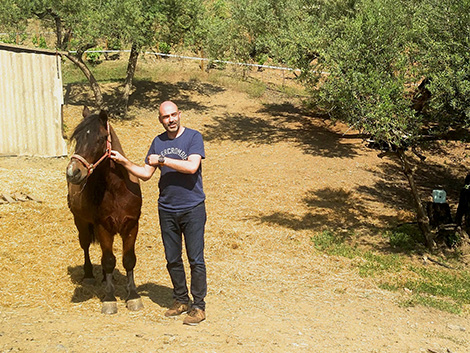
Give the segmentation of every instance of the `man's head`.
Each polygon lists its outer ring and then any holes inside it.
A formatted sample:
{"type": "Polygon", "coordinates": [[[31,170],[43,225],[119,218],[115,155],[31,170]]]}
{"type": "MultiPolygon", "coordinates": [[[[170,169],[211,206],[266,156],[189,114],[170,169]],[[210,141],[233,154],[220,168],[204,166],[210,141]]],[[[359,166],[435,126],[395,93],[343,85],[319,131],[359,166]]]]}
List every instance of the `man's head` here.
{"type": "Polygon", "coordinates": [[[160,105],[159,114],[159,120],[167,132],[171,135],[176,136],[180,128],[180,119],[181,113],[178,109],[177,105],[170,101],[165,101],[160,105]]]}

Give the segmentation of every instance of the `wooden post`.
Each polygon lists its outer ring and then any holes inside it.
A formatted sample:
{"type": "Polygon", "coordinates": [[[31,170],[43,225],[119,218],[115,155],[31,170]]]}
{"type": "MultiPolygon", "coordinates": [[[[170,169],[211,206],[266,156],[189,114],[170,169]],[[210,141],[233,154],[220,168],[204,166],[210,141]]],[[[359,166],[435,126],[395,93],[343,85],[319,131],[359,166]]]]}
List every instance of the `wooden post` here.
{"type": "MultiPolygon", "coordinates": [[[[200,63],[199,68],[200,66],[201,71],[204,71],[204,60],[201,60],[200,63]]],[[[202,49],[200,49],[199,52],[199,56],[201,59],[205,56],[202,55],[204,54],[202,49]]]]}

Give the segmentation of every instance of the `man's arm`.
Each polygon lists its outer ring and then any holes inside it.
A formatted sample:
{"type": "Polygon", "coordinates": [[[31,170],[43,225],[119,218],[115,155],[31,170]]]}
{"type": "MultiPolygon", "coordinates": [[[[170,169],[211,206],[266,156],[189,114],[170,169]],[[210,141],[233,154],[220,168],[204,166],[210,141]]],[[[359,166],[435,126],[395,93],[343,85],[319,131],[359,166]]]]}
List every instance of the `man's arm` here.
{"type": "Polygon", "coordinates": [[[129,160],[117,151],[113,150],[111,152],[111,159],[116,162],[122,165],[132,174],[144,181],[146,181],[150,179],[154,173],[156,169],[154,166],[146,164],[143,166],[139,166],[135,164],[129,160]]]}
{"type": "MultiPolygon", "coordinates": [[[[197,154],[190,154],[187,160],[173,159],[174,158],[165,157],[165,161],[163,165],[175,170],[181,173],[186,174],[192,174],[196,173],[200,165],[202,159],[201,155],[197,154]]],[[[159,155],[153,154],[148,156],[148,161],[151,167],[155,168],[155,167],[159,166],[158,159],[159,155]]]]}

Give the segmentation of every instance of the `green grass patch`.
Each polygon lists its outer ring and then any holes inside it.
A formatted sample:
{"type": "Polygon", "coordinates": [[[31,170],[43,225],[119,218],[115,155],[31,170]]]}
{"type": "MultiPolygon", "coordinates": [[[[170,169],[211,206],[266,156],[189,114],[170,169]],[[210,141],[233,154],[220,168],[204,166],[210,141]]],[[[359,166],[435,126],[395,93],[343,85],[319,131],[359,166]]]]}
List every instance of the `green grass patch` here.
{"type": "MultiPolygon", "coordinates": [[[[109,82],[124,81],[126,75],[127,63],[124,61],[107,61],[97,65],[93,65],[87,64],[90,70],[93,74],[98,82],[104,83],[109,82]]],[[[63,81],[64,84],[77,83],[89,83],[81,70],[74,64],[68,60],[65,60],[62,65],[63,81]]]]}
{"type": "MultiPolygon", "coordinates": [[[[461,313],[464,308],[470,304],[470,272],[465,270],[443,268],[432,265],[424,265],[412,261],[406,252],[400,254],[394,253],[386,254],[363,249],[350,245],[351,236],[340,236],[330,231],[325,231],[315,235],[311,239],[316,249],[329,255],[341,256],[352,260],[352,265],[356,267],[360,276],[373,278],[380,288],[391,291],[405,290],[409,293],[407,298],[400,304],[406,306],[421,305],[452,313],[461,313]]],[[[401,231],[401,233],[395,233],[389,240],[407,251],[413,251],[411,246],[415,241],[415,235],[409,237],[409,233],[401,231]]]]}
{"type": "Polygon", "coordinates": [[[462,311],[462,307],[457,303],[449,301],[444,298],[440,298],[424,295],[419,293],[413,295],[409,298],[401,302],[399,306],[406,307],[411,307],[419,305],[430,307],[443,311],[455,314],[460,314],[462,311]]]}
{"type": "Polygon", "coordinates": [[[250,98],[258,98],[262,96],[266,91],[267,87],[265,83],[255,79],[245,80],[241,74],[237,75],[229,75],[226,71],[218,70],[212,70],[207,77],[208,81],[213,84],[228,88],[241,92],[247,93],[250,98]]]}
{"type": "Polygon", "coordinates": [[[289,97],[302,97],[306,98],[309,97],[306,91],[303,87],[299,87],[283,86],[282,85],[279,87],[279,91],[283,94],[289,97]]]}
{"type": "Polygon", "coordinates": [[[381,276],[385,273],[391,273],[395,274],[400,272],[404,267],[403,260],[400,256],[396,254],[382,255],[369,251],[362,252],[362,258],[366,261],[363,261],[357,265],[359,270],[359,274],[364,277],[376,277],[381,276]]]}
{"type": "Polygon", "coordinates": [[[359,251],[355,248],[348,245],[346,241],[346,236],[341,236],[337,235],[330,231],[324,231],[311,238],[314,244],[317,249],[330,255],[341,256],[352,259],[360,255],[359,251]]]}
{"type": "Polygon", "coordinates": [[[392,248],[402,251],[407,252],[413,252],[420,244],[424,244],[424,239],[416,224],[406,224],[394,229],[386,231],[384,235],[385,239],[387,237],[392,248]]]}

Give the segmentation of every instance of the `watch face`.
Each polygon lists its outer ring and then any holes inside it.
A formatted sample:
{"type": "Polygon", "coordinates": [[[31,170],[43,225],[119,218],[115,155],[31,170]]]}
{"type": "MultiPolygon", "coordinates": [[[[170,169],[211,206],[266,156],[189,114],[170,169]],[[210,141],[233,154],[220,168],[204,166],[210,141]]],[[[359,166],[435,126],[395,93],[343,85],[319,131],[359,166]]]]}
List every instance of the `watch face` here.
{"type": "Polygon", "coordinates": [[[158,161],[160,163],[164,163],[165,159],[165,157],[163,156],[159,156],[158,161]]]}

